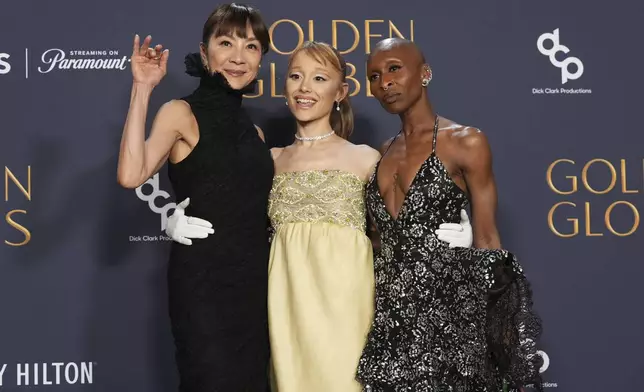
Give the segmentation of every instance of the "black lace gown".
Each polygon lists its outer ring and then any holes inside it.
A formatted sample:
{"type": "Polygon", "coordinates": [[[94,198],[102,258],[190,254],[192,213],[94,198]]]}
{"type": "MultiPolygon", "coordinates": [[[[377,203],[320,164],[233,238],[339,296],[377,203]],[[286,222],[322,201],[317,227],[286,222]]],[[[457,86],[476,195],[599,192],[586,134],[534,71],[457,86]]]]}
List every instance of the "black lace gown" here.
{"type": "Polygon", "coordinates": [[[221,74],[205,75],[197,54],[186,58],[187,73],[201,78],[198,88],[190,95],[181,99],[189,103],[199,127],[199,142],[187,158],[177,164],[169,164],[169,175],[178,202],[189,196],[191,200],[185,214],[206,219],[214,225],[215,233],[206,238],[194,240],[190,247],[173,242],[168,271],[169,308],[175,345],[181,392],[266,392],[269,354],[267,318],[267,276],[269,249],[267,226],[267,203],[274,172],[274,165],[268,148],[259,137],[253,123],[242,107],[242,95],[252,89],[233,90],[221,74]]]}
{"type": "Polygon", "coordinates": [[[375,256],[376,297],[374,322],[359,364],[357,379],[364,385],[364,392],[502,392],[504,380],[511,389],[535,382],[540,386],[538,374],[541,359],[536,352],[536,342],[541,332],[541,320],[533,313],[530,287],[515,257],[507,251],[466,248],[450,248],[437,238],[434,232],[441,223],[459,223],[460,211],[468,202],[465,194],[452,180],[435,153],[436,137],[435,131],[432,153],[422,165],[405,198],[398,217],[394,219],[386,209],[377,184],[377,166],[367,186],[367,205],[381,235],[381,247],[375,256]]]}

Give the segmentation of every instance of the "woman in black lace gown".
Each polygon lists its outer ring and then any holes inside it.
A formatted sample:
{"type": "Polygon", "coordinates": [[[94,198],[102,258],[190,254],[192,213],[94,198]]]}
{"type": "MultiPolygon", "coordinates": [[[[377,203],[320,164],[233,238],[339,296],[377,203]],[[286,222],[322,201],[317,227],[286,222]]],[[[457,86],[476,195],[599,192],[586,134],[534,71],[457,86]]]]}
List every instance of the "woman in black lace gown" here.
{"type": "Polygon", "coordinates": [[[169,159],[169,175],[178,200],[189,198],[188,212],[214,223],[213,235],[189,247],[173,241],[168,271],[169,308],[175,345],[181,392],[264,392],[267,387],[269,348],[267,325],[267,268],[269,249],[267,226],[267,201],[274,173],[273,162],[260,130],[256,128],[242,107],[242,95],[253,90],[261,58],[269,49],[269,34],[257,10],[235,4],[219,6],[209,17],[204,27],[201,53],[186,56],[187,73],[200,78],[199,86],[192,94],[164,105],[156,116],[149,139],[145,140],[145,116],[150,93],[165,74],[168,53],[160,45],[149,47],[151,37],[146,37],[141,48],[136,36],[132,61],[134,81],[131,105],[124,131],[118,170],[119,183],[128,188],[139,187],[169,159]]]}
{"type": "Polygon", "coordinates": [[[381,248],[375,256],[376,302],[375,318],[356,374],[367,392],[500,392],[504,387],[519,388],[534,383],[540,388],[538,373],[540,358],[537,353],[536,343],[541,331],[540,321],[533,311],[530,287],[514,255],[501,249],[494,221],[496,194],[488,145],[480,131],[457,124],[434,114],[425,89],[432,77],[431,71],[417,47],[409,41],[390,39],[379,43],[370,55],[368,69],[372,92],[386,110],[400,115],[403,123],[400,134],[388,142],[367,187],[367,207],[380,235],[381,248]],[[440,223],[459,222],[459,211],[468,204],[468,198],[472,200],[472,210],[475,248],[448,248],[434,234],[440,223]]]}

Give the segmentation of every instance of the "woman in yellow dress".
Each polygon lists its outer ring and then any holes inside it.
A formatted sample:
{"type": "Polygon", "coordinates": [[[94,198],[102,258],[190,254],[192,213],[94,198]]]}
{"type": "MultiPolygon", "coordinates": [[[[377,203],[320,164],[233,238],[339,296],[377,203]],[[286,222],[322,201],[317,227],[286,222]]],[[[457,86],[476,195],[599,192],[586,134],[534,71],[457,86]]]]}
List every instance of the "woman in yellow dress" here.
{"type": "Polygon", "coordinates": [[[379,152],[366,145],[355,145],[346,140],[353,128],[353,116],[348,97],[348,85],[345,80],[346,64],[334,48],[325,43],[309,42],[299,48],[290,58],[284,94],[289,107],[297,121],[296,140],[291,146],[271,149],[275,165],[275,176],[269,198],[269,216],[274,233],[270,252],[268,296],[269,326],[274,381],[273,390],[281,392],[340,392],[361,391],[360,384],[354,380],[358,362],[374,313],[374,278],[372,244],[366,233],[365,185],[380,156],[379,152]]]}

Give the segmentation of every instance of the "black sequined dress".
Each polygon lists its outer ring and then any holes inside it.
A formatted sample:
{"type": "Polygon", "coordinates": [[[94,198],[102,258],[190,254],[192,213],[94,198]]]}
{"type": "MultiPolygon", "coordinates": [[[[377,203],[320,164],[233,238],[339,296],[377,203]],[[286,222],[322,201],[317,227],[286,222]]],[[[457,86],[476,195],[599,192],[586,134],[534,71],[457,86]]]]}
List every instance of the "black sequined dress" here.
{"type": "Polygon", "coordinates": [[[191,197],[185,214],[209,220],[216,232],[205,239],[197,239],[189,246],[172,242],[168,273],[169,308],[175,345],[181,392],[266,392],[269,354],[267,318],[267,292],[269,247],[267,227],[267,207],[274,171],[274,165],[268,148],[259,137],[253,123],[242,107],[242,95],[251,89],[233,90],[221,74],[208,75],[204,73],[198,55],[187,56],[188,73],[201,78],[198,88],[191,94],[183,98],[190,106],[199,126],[199,141],[187,158],[176,164],[169,164],[169,175],[178,202],[191,197]]]}
{"type": "Polygon", "coordinates": [[[541,322],[533,311],[530,287],[514,255],[507,251],[467,248],[450,248],[436,237],[435,231],[441,223],[459,223],[461,209],[468,204],[466,195],[452,180],[435,152],[437,134],[435,130],[432,153],[421,166],[407,194],[396,219],[387,211],[377,184],[377,166],[367,186],[367,205],[381,235],[381,249],[376,253],[374,262],[376,285],[375,318],[358,367],[357,378],[364,386],[364,391],[386,392],[501,392],[505,381],[510,389],[533,383],[540,387],[538,372],[541,359],[537,353],[536,343],[541,331],[541,322]]]}

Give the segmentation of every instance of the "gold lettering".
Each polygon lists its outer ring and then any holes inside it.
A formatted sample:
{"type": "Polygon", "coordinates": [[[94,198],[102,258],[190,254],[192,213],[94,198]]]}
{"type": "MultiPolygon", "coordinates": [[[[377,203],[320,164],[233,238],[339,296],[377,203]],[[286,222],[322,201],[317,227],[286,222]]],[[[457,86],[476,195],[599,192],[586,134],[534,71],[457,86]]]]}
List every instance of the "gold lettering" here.
{"type": "Polygon", "coordinates": [[[591,219],[590,202],[585,202],[585,226],[586,236],[591,237],[599,236],[603,236],[603,234],[601,233],[592,233],[591,230],[591,219]]]}
{"type": "Polygon", "coordinates": [[[18,213],[27,214],[26,210],[12,210],[6,214],[6,222],[11,226],[22,233],[26,237],[23,241],[19,243],[14,243],[4,240],[7,245],[18,247],[23,246],[30,242],[31,238],[31,234],[28,229],[13,220],[12,217],[13,214],[18,213]]]}
{"type": "Polygon", "coordinates": [[[355,85],[355,89],[351,94],[350,92],[349,96],[352,97],[356,95],[360,92],[361,87],[359,81],[354,77],[356,73],[356,68],[353,64],[349,63],[345,63],[350,70],[350,72],[346,77],[347,80],[351,80],[354,84],[355,85]]]}
{"type": "Polygon", "coordinates": [[[262,96],[264,92],[263,85],[263,81],[262,79],[258,79],[258,84],[257,82],[258,88],[258,93],[254,95],[248,95],[244,94],[243,96],[246,98],[255,98],[260,97],[262,96]]]}
{"type": "MultiPolygon", "coordinates": [[[[281,55],[290,55],[299,47],[304,43],[304,32],[300,25],[294,21],[287,19],[282,19],[275,22],[270,26],[269,31],[269,36],[271,40],[270,46],[272,50],[281,55]],[[273,34],[275,29],[278,25],[284,23],[294,26],[298,34],[298,42],[297,46],[290,51],[286,52],[283,52],[276,48],[273,34]]],[[[312,29],[313,25],[312,21],[309,23],[310,33],[312,36],[312,29]]]]}
{"type": "Polygon", "coordinates": [[[625,201],[616,201],[610,205],[607,209],[605,213],[605,223],[610,232],[617,236],[623,237],[631,235],[636,231],[639,225],[640,221],[640,217],[639,212],[635,206],[629,202],[625,201]],[[611,220],[611,213],[614,208],[620,204],[627,205],[632,211],[634,216],[634,220],[633,224],[631,228],[628,232],[624,233],[618,233],[613,227],[611,220]]]}
{"type": "Polygon", "coordinates": [[[385,21],[383,20],[365,20],[365,32],[364,36],[365,42],[365,54],[370,54],[371,52],[371,38],[380,38],[383,36],[380,34],[371,34],[371,23],[382,23],[385,21]]]}
{"type": "Polygon", "coordinates": [[[276,68],[275,63],[271,63],[270,66],[271,89],[271,97],[280,97],[284,98],[284,96],[280,94],[277,94],[276,89],[277,80],[276,73],[276,68]]]}
{"type": "Polygon", "coordinates": [[[577,176],[567,176],[564,178],[570,179],[572,183],[571,191],[562,191],[557,189],[554,185],[552,179],[552,172],[555,166],[560,163],[563,162],[569,163],[574,165],[575,163],[574,161],[567,159],[558,159],[550,164],[547,171],[547,182],[551,190],[556,193],[563,195],[567,195],[575,193],[577,190],[577,176]]]}
{"type": "Polygon", "coordinates": [[[360,33],[358,29],[354,24],[349,21],[345,20],[332,20],[332,46],[338,50],[340,54],[344,55],[352,52],[358,47],[360,39],[360,33]],[[349,26],[352,31],[354,36],[354,40],[352,45],[349,49],[345,50],[340,50],[338,46],[338,24],[344,24],[349,26]]]}
{"type": "Polygon", "coordinates": [[[16,177],[6,165],[5,168],[5,201],[8,201],[8,192],[9,186],[8,188],[9,177],[15,185],[19,188],[29,201],[31,201],[31,167],[27,166],[27,191],[24,187],[17,179],[16,177]]]}
{"type": "Polygon", "coordinates": [[[404,39],[408,39],[413,42],[414,40],[414,21],[410,19],[410,37],[408,38],[404,37],[402,33],[400,31],[390,19],[389,24],[389,36],[390,38],[394,36],[394,34],[398,37],[404,39]]]}
{"type": "Polygon", "coordinates": [[[555,228],[554,221],[553,217],[555,212],[560,206],[564,205],[568,205],[576,208],[576,204],[569,202],[563,201],[565,202],[560,202],[554,205],[550,210],[548,214],[548,225],[551,231],[556,235],[563,238],[568,238],[576,236],[579,232],[579,220],[576,218],[566,218],[566,220],[573,223],[573,229],[572,233],[565,234],[560,232],[555,228]]]}
{"type": "Polygon", "coordinates": [[[314,21],[309,19],[308,24],[309,40],[312,41],[314,40],[314,21]]]}
{"type": "Polygon", "coordinates": [[[622,191],[624,194],[635,193],[639,193],[639,190],[628,190],[627,187],[626,163],[626,159],[621,159],[620,163],[621,175],[621,185],[622,191]]]}
{"type": "Polygon", "coordinates": [[[369,76],[367,73],[365,80],[366,78],[366,81],[365,86],[366,84],[365,92],[366,96],[370,97],[374,97],[372,93],[370,87],[370,83],[369,76]]]}
{"type": "Polygon", "coordinates": [[[603,159],[598,159],[589,160],[584,166],[582,170],[582,182],[587,190],[595,194],[605,194],[611,191],[614,187],[616,183],[617,179],[617,175],[615,167],[608,161],[603,159]],[[591,165],[599,162],[603,163],[608,166],[611,172],[611,180],[610,184],[606,189],[602,191],[598,191],[594,189],[589,185],[588,180],[588,171],[591,165]]]}

